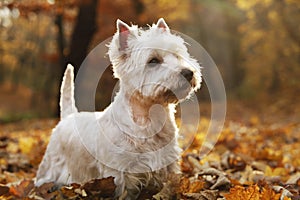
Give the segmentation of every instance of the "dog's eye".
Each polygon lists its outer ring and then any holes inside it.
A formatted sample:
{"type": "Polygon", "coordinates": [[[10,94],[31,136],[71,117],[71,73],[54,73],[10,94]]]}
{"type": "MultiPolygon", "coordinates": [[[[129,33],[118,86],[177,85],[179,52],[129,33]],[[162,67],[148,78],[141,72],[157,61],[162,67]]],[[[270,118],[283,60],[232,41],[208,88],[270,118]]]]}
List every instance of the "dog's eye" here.
{"type": "Polygon", "coordinates": [[[148,61],[148,66],[152,66],[150,67],[155,66],[156,66],[156,65],[161,63],[161,61],[157,58],[152,58],[152,59],[148,61]]]}

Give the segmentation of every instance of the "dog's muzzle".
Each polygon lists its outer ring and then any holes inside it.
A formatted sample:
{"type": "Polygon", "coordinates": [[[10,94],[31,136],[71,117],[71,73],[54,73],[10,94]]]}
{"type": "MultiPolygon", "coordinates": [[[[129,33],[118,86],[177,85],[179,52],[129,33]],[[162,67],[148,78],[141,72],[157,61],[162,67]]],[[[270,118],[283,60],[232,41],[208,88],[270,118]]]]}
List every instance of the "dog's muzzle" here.
{"type": "Polygon", "coordinates": [[[167,101],[173,102],[177,102],[182,99],[186,98],[186,95],[187,97],[191,90],[191,89],[195,87],[196,83],[194,75],[194,72],[188,69],[182,69],[179,75],[182,80],[180,81],[181,83],[177,88],[169,89],[164,93],[165,98],[169,100],[167,101]]]}

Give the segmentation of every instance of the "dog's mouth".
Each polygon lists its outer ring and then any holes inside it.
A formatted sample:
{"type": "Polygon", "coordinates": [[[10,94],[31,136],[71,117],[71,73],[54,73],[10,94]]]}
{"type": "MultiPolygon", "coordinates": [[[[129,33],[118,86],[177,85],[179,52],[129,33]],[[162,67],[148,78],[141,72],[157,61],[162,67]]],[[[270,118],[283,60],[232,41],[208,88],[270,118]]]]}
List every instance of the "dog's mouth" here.
{"type": "MultiPolygon", "coordinates": [[[[141,96],[148,97],[145,99],[150,99],[152,103],[154,102],[162,105],[165,104],[175,103],[175,104],[189,97],[192,92],[192,91],[196,91],[197,87],[196,77],[194,77],[189,81],[184,79],[180,80],[179,81],[176,85],[167,87],[169,86],[165,85],[157,84],[154,85],[155,90],[155,94],[154,96],[142,95],[144,93],[141,93],[141,96]]],[[[142,88],[145,89],[146,87],[142,88]]]]}

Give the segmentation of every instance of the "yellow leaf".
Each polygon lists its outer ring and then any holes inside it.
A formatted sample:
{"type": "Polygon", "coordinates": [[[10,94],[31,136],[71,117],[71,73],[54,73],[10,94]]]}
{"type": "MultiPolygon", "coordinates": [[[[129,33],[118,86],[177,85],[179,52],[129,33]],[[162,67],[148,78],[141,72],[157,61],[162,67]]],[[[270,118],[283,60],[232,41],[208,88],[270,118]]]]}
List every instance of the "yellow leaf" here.
{"type": "Polygon", "coordinates": [[[33,146],[35,145],[36,141],[34,138],[30,137],[23,137],[19,139],[19,147],[22,153],[25,154],[30,154],[33,146]]]}
{"type": "Polygon", "coordinates": [[[10,142],[12,143],[9,143],[6,149],[9,153],[17,153],[19,149],[19,147],[16,143],[10,142]]]}
{"type": "Polygon", "coordinates": [[[280,167],[272,169],[270,166],[267,166],[265,170],[265,175],[268,176],[283,176],[287,175],[287,172],[285,168],[280,167]]]}

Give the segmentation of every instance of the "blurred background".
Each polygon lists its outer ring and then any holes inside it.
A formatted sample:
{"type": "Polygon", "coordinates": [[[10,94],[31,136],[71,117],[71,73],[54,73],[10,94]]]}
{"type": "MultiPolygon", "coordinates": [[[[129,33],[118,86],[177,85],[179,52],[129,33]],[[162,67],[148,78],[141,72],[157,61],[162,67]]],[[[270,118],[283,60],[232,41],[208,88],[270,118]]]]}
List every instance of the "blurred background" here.
{"type": "MultiPolygon", "coordinates": [[[[67,63],[72,63],[77,70],[88,53],[98,44],[112,35],[116,31],[115,23],[118,18],[128,23],[143,25],[155,23],[161,16],[165,19],[171,29],[184,33],[199,42],[211,56],[217,65],[222,75],[226,89],[228,101],[228,113],[235,111],[237,116],[242,116],[245,107],[261,112],[270,111],[274,113],[283,112],[288,116],[293,116],[300,112],[300,37],[300,0],[294,0],[148,0],[0,0],[0,123],[5,123],[22,119],[48,117],[58,117],[58,96],[61,79],[67,63]]],[[[95,102],[98,110],[105,108],[111,100],[111,92],[116,81],[112,77],[112,70],[107,70],[101,81],[95,102]]],[[[209,102],[209,96],[204,85],[201,96],[201,102],[209,102]]]]}

